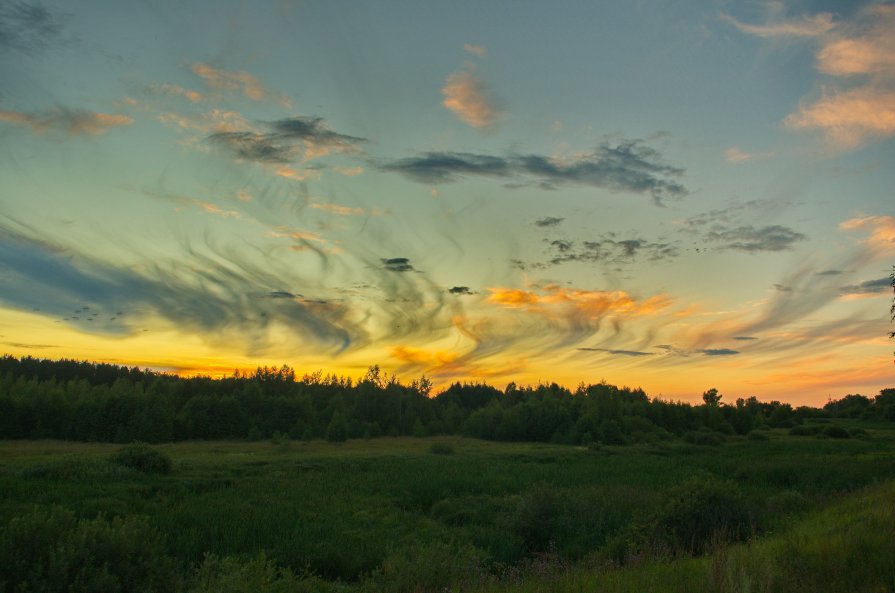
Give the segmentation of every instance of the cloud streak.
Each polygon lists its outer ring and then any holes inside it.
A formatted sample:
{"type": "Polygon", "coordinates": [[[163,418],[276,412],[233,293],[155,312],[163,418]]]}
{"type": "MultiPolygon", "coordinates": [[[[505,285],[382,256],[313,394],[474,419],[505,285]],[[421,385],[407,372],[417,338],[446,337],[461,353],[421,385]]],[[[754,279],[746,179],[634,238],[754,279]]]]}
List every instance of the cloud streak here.
{"type": "Polygon", "coordinates": [[[113,128],[130,125],[134,122],[131,117],[121,114],[108,114],[79,109],[73,109],[62,107],[57,107],[51,110],[39,112],[0,111],[0,121],[30,127],[33,132],[41,133],[50,131],[70,135],[100,135],[113,128]]]}
{"type": "Polygon", "coordinates": [[[685,187],[672,179],[683,175],[684,169],[664,163],[658,151],[639,140],[626,140],[615,145],[603,142],[593,152],[566,158],[553,158],[537,154],[496,156],[471,153],[445,152],[432,152],[387,163],[380,169],[399,173],[414,181],[428,184],[451,183],[470,176],[477,176],[509,180],[521,185],[535,184],[543,189],[555,189],[561,186],[580,185],[603,189],[613,193],[650,194],[658,205],[666,198],[681,198],[689,193],[685,187]]]}
{"type": "Polygon", "coordinates": [[[204,63],[196,63],[191,66],[191,70],[205,82],[211,88],[221,90],[230,90],[239,92],[246,97],[254,101],[262,101],[273,99],[285,107],[291,107],[291,101],[285,96],[278,93],[273,93],[260,82],[257,77],[246,71],[231,71],[217,68],[204,63]]]}
{"type": "Polygon", "coordinates": [[[305,117],[300,116],[261,123],[265,131],[253,130],[232,130],[228,129],[214,132],[207,137],[208,141],[229,151],[232,155],[241,160],[272,164],[286,164],[298,159],[309,160],[332,153],[358,153],[365,139],[335,132],[328,127],[320,117],[305,117]]]}
{"type": "Polygon", "coordinates": [[[727,14],[721,14],[719,18],[731,24],[742,32],[764,38],[787,37],[816,37],[828,32],[835,26],[833,15],[829,13],[823,13],[813,16],[806,16],[798,19],[782,20],[761,25],[747,24],[727,14]]]}

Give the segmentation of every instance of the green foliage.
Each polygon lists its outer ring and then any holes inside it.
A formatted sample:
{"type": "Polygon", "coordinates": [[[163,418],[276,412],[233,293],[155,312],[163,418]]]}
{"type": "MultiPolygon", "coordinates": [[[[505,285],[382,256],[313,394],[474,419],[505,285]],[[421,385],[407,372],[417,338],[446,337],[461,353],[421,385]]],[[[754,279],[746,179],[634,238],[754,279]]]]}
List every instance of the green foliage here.
{"type": "Polygon", "coordinates": [[[477,584],[485,573],[480,551],[469,545],[459,545],[441,542],[433,542],[418,546],[401,548],[391,552],[370,578],[372,590],[384,593],[411,593],[421,591],[449,591],[453,585],[477,584]]]}
{"type": "Polygon", "coordinates": [[[849,431],[841,426],[832,425],[824,428],[822,434],[830,438],[841,439],[846,439],[851,437],[849,431]]]}
{"type": "Polygon", "coordinates": [[[769,440],[769,436],[764,431],[756,430],[752,430],[746,435],[749,440],[754,441],[765,441],[769,440]]]}
{"type": "Polygon", "coordinates": [[[132,593],[177,591],[179,581],[176,563],[165,553],[163,540],[144,518],[136,517],[118,518],[108,521],[101,517],[93,520],[77,520],[73,513],[60,507],[53,507],[46,511],[38,510],[12,519],[0,534],[0,585],[5,593],[48,592],[106,593],[111,592],[132,593]]]}
{"type": "Polygon", "coordinates": [[[222,558],[212,554],[206,555],[191,582],[187,593],[335,593],[344,589],[340,586],[312,576],[297,576],[290,570],[279,566],[262,552],[248,560],[230,556],[222,558]]]}
{"type": "Polygon", "coordinates": [[[718,446],[725,442],[726,438],[722,433],[703,428],[696,431],[690,431],[684,434],[683,437],[686,442],[697,445],[706,446],[718,446]]]}
{"type": "Polygon", "coordinates": [[[454,447],[448,443],[439,442],[431,444],[428,450],[429,453],[439,455],[454,455],[455,451],[454,447]]]}
{"type": "Polygon", "coordinates": [[[672,489],[653,517],[654,531],[653,540],[672,552],[682,552],[693,555],[703,554],[715,546],[731,541],[745,539],[751,532],[750,514],[742,495],[734,483],[708,476],[692,478],[672,489]]]}
{"type": "Polygon", "coordinates": [[[331,442],[343,442],[347,440],[348,436],[348,426],[345,418],[340,411],[336,411],[333,415],[327,427],[326,434],[326,439],[331,442]]]}
{"type": "Polygon", "coordinates": [[[512,521],[512,529],[522,542],[525,549],[529,552],[543,552],[548,550],[555,541],[560,515],[559,499],[555,491],[543,486],[539,486],[522,497],[512,521]]]}
{"type": "Polygon", "coordinates": [[[118,449],[110,458],[108,462],[149,474],[167,474],[171,472],[172,462],[169,456],[144,443],[134,443],[118,449]]]}

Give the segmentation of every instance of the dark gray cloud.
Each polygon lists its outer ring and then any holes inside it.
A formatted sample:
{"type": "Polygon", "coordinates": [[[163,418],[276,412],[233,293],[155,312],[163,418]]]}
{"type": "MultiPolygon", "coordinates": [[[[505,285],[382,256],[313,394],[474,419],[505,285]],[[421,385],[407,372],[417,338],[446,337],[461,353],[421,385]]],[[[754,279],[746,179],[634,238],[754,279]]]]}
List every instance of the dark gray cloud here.
{"type": "Polygon", "coordinates": [[[273,121],[266,124],[279,138],[298,139],[313,142],[315,146],[336,149],[345,152],[356,149],[357,145],[364,143],[367,139],[338,133],[328,128],[321,117],[296,116],[273,121]]]}
{"type": "Polygon", "coordinates": [[[657,345],[656,348],[663,350],[672,355],[687,357],[694,355],[717,356],[728,356],[741,354],[740,352],[732,349],[725,348],[687,349],[681,348],[671,345],[664,344],[662,345],[657,345]]]}
{"type": "Polygon", "coordinates": [[[58,17],[45,8],[41,3],[18,2],[4,2],[0,9],[0,47],[27,53],[32,53],[46,49],[62,41],[62,33],[63,27],[58,17]]]}
{"type": "Polygon", "coordinates": [[[408,258],[399,257],[397,258],[382,258],[381,261],[384,266],[384,269],[395,272],[410,272],[415,271],[408,258]]]}
{"type": "Polygon", "coordinates": [[[544,189],[553,189],[565,185],[582,185],[601,188],[613,192],[650,194],[658,205],[667,197],[678,198],[690,193],[683,185],[670,179],[682,175],[685,170],[664,163],[658,151],[639,140],[626,140],[614,146],[604,142],[591,153],[568,159],[558,159],[536,154],[497,156],[458,152],[429,152],[419,156],[397,160],[381,166],[382,170],[396,172],[418,182],[429,184],[454,182],[468,176],[479,176],[509,179],[511,187],[536,185],[544,189]]]}
{"type": "Polygon", "coordinates": [[[474,295],[475,293],[469,287],[465,286],[455,286],[448,289],[449,294],[460,295],[474,295]]]}
{"type": "Polygon", "coordinates": [[[587,348],[581,347],[576,350],[583,351],[604,352],[609,354],[623,356],[636,357],[651,356],[655,353],[637,351],[599,348],[587,348]]]}
{"type": "Polygon", "coordinates": [[[891,288],[891,279],[887,277],[866,281],[853,285],[843,286],[840,291],[844,295],[854,295],[873,294],[883,292],[888,292],[891,288]]]}
{"type": "Polygon", "coordinates": [[[773,285],[773,289],[777,291],[778,292],[791,292],[793,288],[778,283],[773,285]]]}
{"type": "Polygon", "coordinates": [[[249,344],[263,344],[268,324],[275,320],[292,328],[298,336],[339,351],[366,339],[365,331],[350,321],[346,308],[334,303],[323,305],[298,299],[257,297],[286,292],[277,289],[283,284],[278,274],[244,261],[223,261],[216,255],[203,255],[192,249],[185,255],[196,265],[189,277],[180,273],[182,261],[169,267],[159,262],[144,266],[138,271],[129,267],[116,267],[83,253],[74,253],[49,243],[30,239],[0,227],[0,304],[25,310],[37,307],[47,315],[56,315],[63,321],[94,332],[122,335],[142,330],[128,324],[128,319],[158,316],[182,327],[199,331],[208,337],[236,332],[249,344]]]}
{"type": "Polygon", "coordinates": [[[799,233],[788,227],[777,225],[773,225],[757,228],[751,225],[747,225],[721,230],[711,230],[705,236],[706,240],[720,244],[721,249],[735,250],[750,253],[766,251],[775,252],[791,249],[793,244],[806,238],[803,234],[799,233]]]}
{"type": "Polygon", "coordinates": [[[827,270],[822,272],[819,272],[815,275],[820,276],[832,276],[841,275],[845,273],[844,271],[838,270],[827,270]]]}
{"type": "Polygon", "coordinates": [[[723,356],[736,355],[741,353],[735,350],[724,348],[719,349],[704,349],[700,351],[702,353],[708,356],[723,356]]]}
{"type": "Polygon", "coordinates": [[[536,220],[534,224],[539,227],[553,227],[557,226],[563,222],[566,218],[552,217],[545,217],[540,219],[536,220]]]}
{"type": "Polygon", "coordinates": [[[301,295],[297,295],[291,292],[285,291],[281,291],[271,291],[266,294],[270,298],[284,298],[291,299],[301,295]]]}
{"type": "Polygon", "coordinates": [[[290,144],[279,143],[272,135],[241,131],[239,132],[220,132],[209,135],[208,140],[213,143],[227,148],[238,158],[251,161],[267,163],[286,163],[292,160],[295,148],[290,144]]]}
{"type": "Polygon", "coordinates": [[[751,336],[734,336],[733,339],[739,341],[749,341],[758,340],[759,338],[751,336]]]}
{"type": "Polygon", "coordinates": [[[284,164],[300,157],[299,152],[304,149],[306,158],[310,158],[331,152],[348,153],[357,151],[365,139],[338,133],[328,128],[320,117],[303,117],[299,116],[261,123],[265,131],[238,131],[218,132],[208,136],[208,141],[228,150],[238,158],[255,162],[284,164]]]}
{"type": "Polygon", "coordinates": [[[665,242],[655,242],[640,238],[617,239],[615,233],[610,233],[597,240],[577,243],[564,240],[546,240],[552,252],[552,257],[546,262],[538,264],[532,264],[532,267],[544,267],[572,262],[594,263],[598,262],[615,264],[624,263],[631,263],[640,259],[645,259],[649,261],[657,261],[674,258],[680,254],[677,247],[671,243],[665,242]]]}

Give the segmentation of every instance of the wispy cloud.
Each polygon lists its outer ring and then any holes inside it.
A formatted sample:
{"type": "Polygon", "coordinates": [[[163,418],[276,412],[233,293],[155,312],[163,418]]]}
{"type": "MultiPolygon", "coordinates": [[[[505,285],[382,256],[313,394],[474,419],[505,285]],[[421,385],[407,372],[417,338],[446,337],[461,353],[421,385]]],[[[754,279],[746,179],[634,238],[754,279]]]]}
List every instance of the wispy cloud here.
{"type": "Polygon", "coordinates": [[[470,44],[465,44],[464,49],[465,51],[474,55],[480,58],[484,58],[486,54],[486,49],[480,45],[470,44]]]}
{"type": "Polygon", "coordinates": [[[114,266],[85,253],[76,253],[51,243],[35,241],[0,227],[0,262],[9,280],[0,291],[0,299],[6,306],[29,310],[37,304],[45,315],[67,316],[67,323],[77,324],[82,330],[115,334],[126,334],[141,330],[130,325],[129,320],[139,318],[143,327],[154,319],[163,319],[187,332],[194,331],[210,340],[227,336],[232,340],[237,334],[247,349],[265,344],[270,323],[282,323],[296,334],[336,353],[365,338],[366,334],[351,318],[349,309],[338,303],[323,304],[291,298],[269,298],[272,294],[285,297],[284,278],[271,267],[266,269],[249,261],[204,255],[195,250],[189,252],[190,264],[157,261],[139,268],[114,266]],[[89,324],[86,314],[71,316],[71,311],[111,311],[112,319],[95,317],[89,324]]]}
{"type": "Polygon", "coordinates": [[[614,233],[609,233],[595,240],[576,242],[564,240],[547,240],[552,254],[551,258],[547,262],[539,264],[532,264],[534,268],[555,265],[571,262],[600,263],[614,264],[629,263],[644,259],[648,261],[658,261],[677,257],[679,253],[678,247],[669,242],[662,241],[656,242],[637,237],[620,238],[614,233]]]}
{"type": "Polygon", "coordinates": [[[706,240],[719,244],[720,248],[753,253],[765,251],[770,252],[777,252],[791,249],[794,244],[805,239],[805,235],[785,226],[777,225],[766,226],[758,228],[750,225],[720,230],[709,231],[706,235],[706,240]]]}
{"type": "Polygon", "coordinates": [[[764,38],[779,37],[816,37],[828,32],[836,25],[833,15],[829,13],[822,13],[817,15],[801,17],[797,19],[779,20],[761,25],[745,23],[727,14],[721,14],[719,18],[731,24],[744,33],[764,38]]]}
{"type": "Polygon", "coordinates": [[[638,357],[652,356],[656,353],[639,351],[601,348],[593,348],[581,347],[575,349],[580,351],[597,352],[601,352],[617,356],[638,357]]]}
{"type": "Polygon", "coordinates": [[[370,210],[358,207],[352,207],[331,203],[319,203],[315,202],[310,204],[311,208],[327,212],[341,216],[378,216],[383,215],[381,211],[377,209],[370,210]]]}
{"type": "Polygon", "coordinates": [[[626,316],[654,314],[667,308],[671,303],[671,299],[665,295],[658,295],[639,301],[624,291],[592,291],[566,288],[553,284],[549,284],[533,289],[489,288],[490,295],[487,300],[503,307],[519,309],[548,316],[565,315],[572,313],[596,319],[612,314],[626,316]]]}
{"type": "Polygon", "coordinates": [[[501,116],[501,110],[493,99],[488,96],[487,88],[481,78],[471,71],[467,70],[453,73],[447,79],[442,91],[444,97],[443,106],[456,114],[462,121],[475,128],[484,129],[492,127],[501,116]]]}
{"type": "Polygon", "coordinates": [[[873,296],[884,293],[888,293],[891,288],[891,281],[889,277],[865,281],[855,284],[842,287],[841,292],[843,296],[860,295],[864,296],[868,295],[873,296]]]}
{"type": "Polygon", "coordinates": [[[773,156],[773,152],[768,151],[759,153],[751,153],[744,151],[738,147],[734,146],[726,150],[724,154],[724,159],[727,163],[736,165],[757,160],[765,159],[773,156]]]}
{"type": "Polygon", "coordinates": [[[63,26],[59,18],[38,2],[12,1],[4,2],[0,9],[0,47],[25,53],[33,53],[50,47],[61,42],[63,26]]]}
{"type": "Polygon", "coordinates": [[[112,128],[129,125],[134,122],[131,117],[121,114],[110,114],[95,112],[87,110],[57,107],[51,110],[40,112],[0,111],[0,121],[21,125],[29,126],[33,131],[38,133],[50,131],[71,135],[99,135],[112,128]]]}
{"type": "Polygon", "coordinates": [[[566,218],[554,217],[545,217],[535,221],[535,226],[542,227],[553,227],[557,226],[563,222],[566,218]]]}
{"type": "Polygon", "coordinates": [[[876,86],[865,86],[845,91],[829,91],[819,100],[811,104],[800,106],[798,110],[786,117],[785,124],[792,129],[819,129],[833,146],[843,149],[855,148],[870,137],[885,137],[895,134],[895,91],[884,90],[876,86]]]}
{"type": "Polygon", "coordinates": [[[251,73],[244,71],[232,71],[218,68],[202,63],[192,64],[191,70],[202,79],[209,87],[220,90],[231,90],[240,92],[249,99],[256,101],[274,100],[287,108],[291,107],[291,100],[284,95],[270,91],[251,73]]]}
{"type": "Polygon", "coordinates": [[[840,223],[839,228],[846,231],[865,230],[871,234],[864,242],[876,257],[883,257],[895,254],[895,216],[881,215],[879,216],[869,216],[853,218],[840,223]]]}
{"type": "Polygon", "coordinates": [[[639,140],[626,140],[615,145],[603,143],[592,152],[564,158],[554,158],[536,154],[496,156],[470,153],[444,152],[431,152],[418,156],[397,160],[382,166],[382,170],[398,172],[415,181],[430,184],[454,182],[468,176],[480,176],[511,180],[519,184],[533,183],[546,190],[565,185],[582,185],[600,188],[609,191],[651,195],[658,205],[667,197],[678,198],[687,195],[688,191],[683,185],[671,179],[683,175],[684,169],[664,163],[658,151],[639,140]]]}
{"type": "Polygon", "coordinates": [[[309,160],[324,156],[330,153],[357,153],[365,139],[339,133],[330,129],[320,117],[305,117],[300,116],[261,123],[261,130],[230,130],[216,131],[207,137],[210,142],[226,149],[239,159],[264,163],[285,164],[298,159],[309,160]]]}

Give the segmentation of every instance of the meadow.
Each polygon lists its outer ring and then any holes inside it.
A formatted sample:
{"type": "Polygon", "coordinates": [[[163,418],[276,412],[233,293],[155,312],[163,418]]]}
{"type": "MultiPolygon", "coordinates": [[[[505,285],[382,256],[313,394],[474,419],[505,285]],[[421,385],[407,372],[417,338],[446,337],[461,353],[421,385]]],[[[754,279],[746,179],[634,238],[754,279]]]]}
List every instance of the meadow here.
{"type": "Polygon", "coordinates": [[[814,418],[797,430],[766,428],[719,443],[698,445],[678,439],[618,446],[494,442],[456,436],[297,441],[283,437],[262,441],[192,441],[128,447],[119,444],[0,440],[0,591],[507,591],[895,591],[895,426],[890,422],[814,418]],[[854,436],[838,439],[832,425],[854,436]]]}

